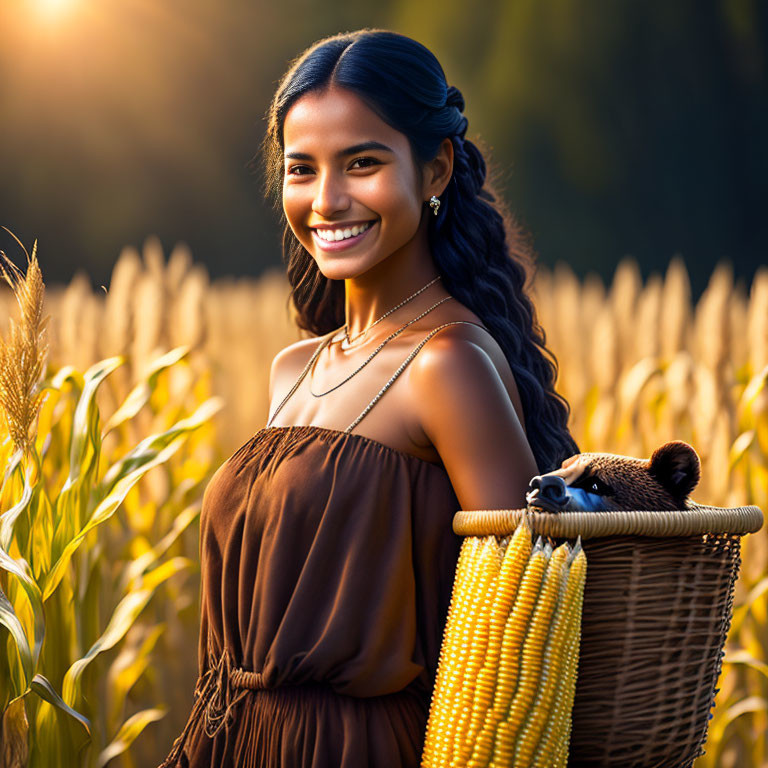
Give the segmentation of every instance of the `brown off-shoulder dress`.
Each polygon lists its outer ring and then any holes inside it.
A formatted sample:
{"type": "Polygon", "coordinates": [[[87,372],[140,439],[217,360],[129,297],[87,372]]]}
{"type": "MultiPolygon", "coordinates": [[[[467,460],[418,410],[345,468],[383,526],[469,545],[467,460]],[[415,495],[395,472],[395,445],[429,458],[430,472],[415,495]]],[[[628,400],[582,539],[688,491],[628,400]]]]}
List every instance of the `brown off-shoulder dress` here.
{"type": "MultiPolygon", "coordinates": [[[[198,650],[199,675],[187,724],[160,768],[172,766],[243,768],[418,768],[461,540],[452,530],[452,517],[460,507],[444,467],[351,431],[431,336],[452,321],[430,331],[358,418],[345,430],[309,425],[263,427],[218,468],[204,491],[200,522],[201,622],[198,650]]],[[[291,392],[295,391],[310,366],[306,367],[291,392]]],[[[331,340],[326,336],[313,357],[331,340]]]]}

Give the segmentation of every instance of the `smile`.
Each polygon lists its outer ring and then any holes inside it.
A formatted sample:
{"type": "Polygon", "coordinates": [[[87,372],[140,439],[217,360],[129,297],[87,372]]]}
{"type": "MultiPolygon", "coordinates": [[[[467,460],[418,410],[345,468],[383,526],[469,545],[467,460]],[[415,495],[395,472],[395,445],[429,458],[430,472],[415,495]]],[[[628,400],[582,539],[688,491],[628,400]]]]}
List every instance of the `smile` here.
{"type": "Polygon", "coordinates": [[[352,247],[364,239],[368,232],[372,229],[376,222],[370,222],[365,224],[342,230],[334,230],[328,229],[318,230],[312,229],[313,238],[320,248],[327,251],[337,251],[352,247]]]}

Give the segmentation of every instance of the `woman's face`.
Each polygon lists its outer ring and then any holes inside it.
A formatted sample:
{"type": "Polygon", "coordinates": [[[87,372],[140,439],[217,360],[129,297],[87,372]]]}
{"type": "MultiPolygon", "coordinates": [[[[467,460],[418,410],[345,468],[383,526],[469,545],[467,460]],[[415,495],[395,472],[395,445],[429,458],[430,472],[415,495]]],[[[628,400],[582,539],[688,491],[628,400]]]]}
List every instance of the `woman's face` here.
{"type": "Polygon", "coordinates": [[[323,92],[309,92],[297,100],[287,112],[284,123],[284,158],[283,207],[288,223],[298,240],[316,261],[321,272],[330,279],[343,279],[360,274],[413,241],[426,208],[424,194],[406,136],[386,124],[354,94],[346,89],[332,87],[323,92]]]}

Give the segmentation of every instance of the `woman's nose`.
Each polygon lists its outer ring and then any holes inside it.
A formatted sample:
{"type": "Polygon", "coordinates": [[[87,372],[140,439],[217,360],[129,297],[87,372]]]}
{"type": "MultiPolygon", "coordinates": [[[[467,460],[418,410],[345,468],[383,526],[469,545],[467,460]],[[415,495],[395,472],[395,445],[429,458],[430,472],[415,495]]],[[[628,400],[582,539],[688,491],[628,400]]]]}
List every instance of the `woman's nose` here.
{"type": "Polygon", "coordinates": [[[338,211],[346,210],[349,206],[349,198],[344,182],[333,173],[325,173],[318,176],[313,204],[313,209],[316,214],[325,218],[329,218],[338,211]]]}

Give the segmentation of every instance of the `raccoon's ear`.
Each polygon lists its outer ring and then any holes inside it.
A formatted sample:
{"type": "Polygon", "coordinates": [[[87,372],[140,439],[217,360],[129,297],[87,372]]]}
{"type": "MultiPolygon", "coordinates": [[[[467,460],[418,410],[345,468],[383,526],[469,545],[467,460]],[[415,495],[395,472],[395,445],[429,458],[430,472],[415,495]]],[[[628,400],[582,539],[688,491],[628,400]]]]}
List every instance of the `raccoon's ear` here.
{"type": "Polygon", "coordinates": [[[689,495],[699,482],[700,478],[700,460],[694,448],[683,441],[671,441],[664,444],[655,450],[650,458],[648,467],[650,474],[674,496],[681,499],[689,495]]]}

